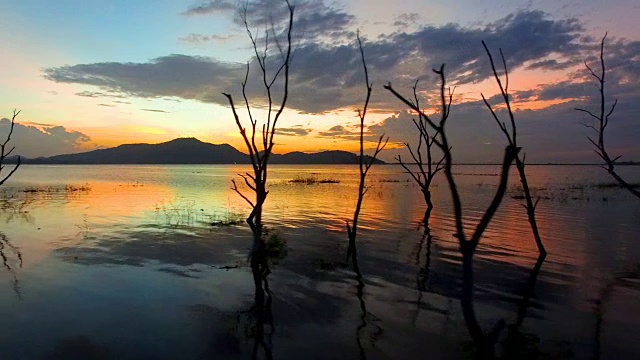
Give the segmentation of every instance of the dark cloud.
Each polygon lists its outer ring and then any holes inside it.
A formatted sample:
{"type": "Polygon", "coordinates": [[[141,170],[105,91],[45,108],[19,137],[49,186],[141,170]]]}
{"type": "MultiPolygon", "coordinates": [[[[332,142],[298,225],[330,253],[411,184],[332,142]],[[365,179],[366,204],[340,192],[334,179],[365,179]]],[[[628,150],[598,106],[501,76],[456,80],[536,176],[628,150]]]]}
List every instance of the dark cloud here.
{"type": "MultiPolygon", "coordinates": [[[[158,58],[146,63],[120,63],[114,62],[74,65],[44,69],[44,77],[55,82],[70,83],[77,83],[96,86],[104,90],[117,92],[121,95],[137,96],[147,98],[175,97],[210,102],[215,100],[222,101],[220,93],[235,87],[243,75],[243,65],[221,62],[209,58],[181,55],[171,55],[158,58]]],[[[94,97],[105,96],[105,92],[93,92],[85,91],[77,95],[94,97]]]]}
{"type": "Polygon", "coordinates": [[[397,17],[393,23],[393,26],[405,28],[407,27],[416,25],[418,22],[420,17],[419,14],[415,13],[411,13],[407,14],[403,14],[397,17]]]}
{"type": "Polygon", "coordinates": [[[97,104],[98,106],[107,107],[114,107],[116,106],[112,104],[108,104],[101,103],[97,104]]]}
{"type": "Polygon", "coordinates": [[[212,0],[208,1],[203,1],[198,4],[192,6],[181,14],[187,16],[207,15],[208,14],[235,10],[237,6],[232,1],[220,0],[212,0]]]}
{"type": "Polygon", "coordinates": [[[547,70],[563,70],[569,67],[576,65],[578,63],[575,61],[571,61],[559,62],[555,59],[547,59],[545,60],[536,61],[526,66],[527,70],[534,70],[538,69],[547,70]]]}
{"type": "MultiPolygon", "coordinates": [[[[569,101],[537,110],[520,110],[514,112],[518,128],[518,141],[526,154],[527,162],[532,163],[561,162],[599,162],[585,136],[592,135],[581,123],[588,123],[593,120],[576,111],[576,107],[589,107],[597,105],[589,99],[569,101]]],[[[500,161],[506,142],[495,121],[481,101],[476,101],[453,105],[447,127],[447,134],[453,149],[454,161],[462,163],[496,163],[500,161]]],[[[640,159],[640,145],[637,141],[637,124],[632,120],[640,117],[640,110],[629,103],[619,105],[607,129],[611,153],[618,155],[623,154],[625,159],[640,159]]],[[[418,139],[411,115],[403,112],[390,117],[375,125],[371,125],[369,129],[378,133],[386,133],[392,141],[398,143],[406,142],[416,145],[418,139]]],[[[396,154],[408,159],[410,154],[404,149],[386,151],[385,159],[392,159],[396,154]]],[[[506,110],[498,110],[497,114],[503,121],[508,121],[506,110]]]]}
{"type": "MultiPolygon", "coordinates": [[[[14,154],[29,157],[49,156],[66,153],[72,153],[82,151],[91,145],[91,139],[86,135],[80,132],[69,130],[62,126],[34,126],[16,122],[12,139],[13,143],[16,148],[14,154]]],[[[9,119],[4,118],[0,120],[0,137],[7,133],[10,123],[9,119]]]]}
{"type": "Polygon", "coordinates": [[[287,128],[278,128],[277,131],[278,135],[293,136],[305,136],[312,132],[314,130],[312,129],[304,128],[300,126],[295,126],[297,127],[287,128]]]}
{"type": "MultiPolygon", "coordinates": [[[[382,85],[392,79],[397,86],[409,87],[415,78],[429,74],[432,66],[444,62],[451,81],[459,84],[483,80],[491,75],[480,41],[485,38],[491,47],[501,46],[506,54],[511,69],[540,61],[548,61],[547,57],[553,55],[559,58],[576,56],[581,48],[579,33],[584,29],[575,19],[553,20],[539,10],[514,14],[482,28],[464,28],[451,24],[440,27],[428,26],[414,32],[401,32],[365,41],[364,48],[372,82],[382,85]]],[[[225,99],[218,94],[236,89],[243,76],[243,66],[209,58],[181,55],[169,55],[144,63],[104,63],[84,64],[45,69],[45,77],[53,81],[94,85],[108,92],[144,97],[173,97],[225,104],[225,99]]],[[[290,106],[302,112],[320,113],[348,106],[357,106],[363,96],[363,72],[359,53],[353,44],[330,45],[321,41],[301,43],[296,49],[291,72],[290,106]]],[[[334,37],[333,31],[344,32],[352,17],[335,9],[327,7],[320,1],[306,1],[297,5],[306,9],[295,24],[313,38],[319,34],[334,37]]],[[[387,95],[374,92],[372,106],[385,108],[393,104],[387,95]]],[[[268,16],[256,6],[251,8],[258,24],[268,21],[268,16]]],[[[109,93],[88,91],[77,94],[83,96],[113,96],[109,93]]],[[[263,95],[255,81],[256,86],[248,87],[253,98],[263,95]]],[[[277,63],[280,54],[274,54],[270,64],[277,63]]],[[[570,63],[556,61],[555,66],[570,63]]]]}
{"type": "MultiPolygon", "coordinates": [[[[359,124],[355,124],[351,126],[347,126],[337,125],[332,127],[325,131],[320,131],[317,133],[317,137],[326,137],[343,140],[354,140],[359,141],[360,137],[360,129],[359,124]]],[[[374,126],[367,127],[366,124],[363,135],[363,140],[366,142],[377,142],[379,139],[382,133],[377,130],[381,129],[374,126]]]]}
{"type": "Polygon", "coordinates": [[[337,125],[332,127],[326,131],[322,131],[318,132],[319,137],[320,136],[327,137],[344,137],[351,138],[355,137],[359,135],[357,132],[349,130],[343,126],[341,125],[337,125]]]}
{"type": "MultiPolygon", "coordinates": [[[[300,0],[291,2],[295,7],[295,29],[296,43],[305,42],[316,42],[320,40],[334,41],[338,38],[354,37],[355,33],[347,28],[354,23],[355,16],[346,13],[341,9],[333,5],[328,5],[322,0],[300,0]]],[[[289,12],[284,1],[263,0],[247,1],[239,6],[236,2],[227,0],[216,0],[202,2],[189,8],[183,14],[187,16],[217,14],[232,15],[233,21],[240,26],[244,26],[243,19],[245,15],[252,30],[259,29],[271,29],[280,35],[285,28],[288,21],[289,12]]]]}

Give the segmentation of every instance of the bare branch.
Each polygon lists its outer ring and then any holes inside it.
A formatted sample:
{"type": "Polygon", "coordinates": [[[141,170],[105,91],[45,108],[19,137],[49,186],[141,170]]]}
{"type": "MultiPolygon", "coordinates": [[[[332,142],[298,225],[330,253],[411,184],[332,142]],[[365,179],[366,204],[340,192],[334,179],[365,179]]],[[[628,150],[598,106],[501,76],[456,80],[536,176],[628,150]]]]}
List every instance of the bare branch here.
{"type": "MultiPolygon", "coordinates": [[[[14,129],[16,116],[17,117],[21,112],[14,109],[13,112],[9,127],[9,130],[4,141],[0,145],[0,175],[5,168],[3,165],[7,157],[14,151],[15,147],[11,147],[7,152],[7,146],[11,139],[14,129]]],[[[17,170],[21,164],[21,158],[17,156],[17,160],[16,164],[10,172],[0,180],[0,186],[4,184],[17,170]]]]}
{"type": "Polygon", "coordinates": [[[596,126],[586,126],[595,130],[598,136],[597,141],[587,136],[588,141],[595,147],[594,152],[603,160],[605,164],[604,168],[619,184],[640,199],[640,191],[636,189],[622,178],[616,171],[615,167],[615,163],[620,157],[611,158],[606,149],[605,142],[605,130],[609,123],[609,118],[613,113],[617,105],[617,100],[615,100],[609,111],[605,113],[606,98],[605,93],[605,85],[606,69],[604,57],[604,44],[608,34],[606,32],[600,43],[600,56],[601,74],[597,75],[593,69],[585,62],[585,66],[593,77],[596,78],[598,84],[600,101],[599,108],[599,112],[597,115],[588,110],[576,108],[576,110],[584,113],[597,120],[596,126]]]}

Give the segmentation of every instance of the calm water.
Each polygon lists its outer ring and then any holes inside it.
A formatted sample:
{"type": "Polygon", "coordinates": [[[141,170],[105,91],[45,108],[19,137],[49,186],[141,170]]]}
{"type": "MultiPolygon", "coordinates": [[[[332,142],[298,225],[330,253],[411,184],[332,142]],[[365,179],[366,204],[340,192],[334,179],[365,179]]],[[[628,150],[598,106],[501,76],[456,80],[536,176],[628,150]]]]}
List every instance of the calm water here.
{"type": "MultiPolygon", "coordinates": [[[[249,207],[230,188],[231,178],[249,169],[237,166],[23,166],[5,186],[0,216],[3,251],[8,266],[0,270],[0,344],[2,359],[81,358],[146,359],[251,358],[256,340],[256,324],[250,315],[253,299],[251,276],[246,259],[251,235],[247,225],[211,226],[244,218],[249,207]]],[[[442,178],[435,185],[430,238],[419,225],[425,207],[420,191],[397,166],[375,166],[369,178],[370,189],[365,199],[358,241],[365,288],[359,298],[353,272],[343,265],[346,248],[345,220],[351,218],[357,190],[357,167],[328,166],[272,166],[264,223],[288,242],[288,255],[276,265],[268,279],[273,300],[264,343],[258,344],[260,359],[268,349],[276,359],[425,358],[460,358],[470,355],[471,344],[459,307],[461,267],[453,227],[448,189],[442,178]],[[334,183],[308,185],[289,181],[306,178],[338,180],[334,183]]],[[[512,177],[508,195],[482,241],[476,255],[476,312],[485,332],[503,318],[507,324],[497,348],[501,353],[515,337],[518,347],[544,358],[640,358],[640,202],[620,189],[598,186],[612,181],[598,166],[528,166],[530,184],[541,198],[537,213],[541,235],[550,255],[543,264],[531,295],[525,289],[538,254],[519,197],[517,177],[512,177]]],[[[497,166],[460,166],[455,169],[463,198],[464,214],[469,227],[474,227],[495,190],[497,166]]],[[[640,182],[640,166],[620,169],[632,182],[640,182]]]]}

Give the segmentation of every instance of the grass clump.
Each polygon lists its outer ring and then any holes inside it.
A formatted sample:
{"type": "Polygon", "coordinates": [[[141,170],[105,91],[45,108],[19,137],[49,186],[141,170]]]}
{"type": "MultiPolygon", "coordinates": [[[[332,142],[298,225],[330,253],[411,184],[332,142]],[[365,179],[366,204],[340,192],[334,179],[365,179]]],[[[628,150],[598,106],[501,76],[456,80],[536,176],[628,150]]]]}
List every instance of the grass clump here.
{"type": "Polygon", "coordinates": [[[267,257],[273,264],[277,264],[288,255],[288,248],[286,239],[277,231],[271,231],[264,226],[262,235],[266,245],[265,250],[267,257]]]}
{"type": "Polygon", "coordinates": [[[227,212],[223,215],[219,215],[215,214],[210,216],[211,223],[210,221],[211,226],[217,227],[232,226],[240,225],[245,221],[243,215],[238,213],[232,212],[227,212]]]}
{"type": "Polygon", "coordinates": [[[340,183],[340,180],[327,178],[328,179],[318,179],[318,177],[314,175],[309,175],[311,176],[297,176],[293,179],[288,181],[290,183],[307,185],[322,184],[335,184],[340,183]]]}

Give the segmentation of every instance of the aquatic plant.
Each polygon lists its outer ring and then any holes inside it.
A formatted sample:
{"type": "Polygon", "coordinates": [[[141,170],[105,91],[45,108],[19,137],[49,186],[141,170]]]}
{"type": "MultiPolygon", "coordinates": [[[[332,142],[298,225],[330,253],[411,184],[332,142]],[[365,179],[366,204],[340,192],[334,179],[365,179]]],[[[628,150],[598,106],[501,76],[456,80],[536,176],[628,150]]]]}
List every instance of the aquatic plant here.
{"type": "Polygon", "coordinates": [[[288,251],[287,240],[283,237],[279,231],[273,231],[265,227],[263,229],[263,239],[265,242],[265,252],[266,256],[272,263],[276,264],[283,259],[288,255],[288,251]]]}
{"type": "Polygon", "coordinates": [[[601,69],[600,74],[596,73],[585,60],[585,66],[589,72],[596,80],[599,86],[599,111],[595,114],[589,110],[581,108],[574,109],[585,114],[596,120],[596,125],[583,123],[584,126],[594,131],[597,136],[597,141],[590,137],[587,138],[595,148],[595,152],[604,162],[603,168],[621,185],[634,195],[640,199],[640,191],[625,180],[618,174],[615,168],[617,160],[621,158],[622,155],[611,158],[606,149],[605,142],[605,130],[609,123],[610,117],[616,108],[617,102],[616,98],[607,113],[605,109],[606,107],[605,85],[606,69],[604,58],[604,46],[607,35],[606,32],[600,43],[600,54],[599,56],[601,69]]]}
{"type": "MultiPolygon", "coordinates": [[[[246,2],[240,15],[252,45],[262,80],[262,85],[266,94],[266,121],[257,129],[258,121],[253,115],[252,108],[247,96],[247,84],[249,76],[249,63],[247,63],[245,78],[242,84],[242,93],[251,128],[250,132],[243,126],[231,94],[223,93],[228,101],[238,128],[248,151],[253,173],[238,174],[243,179],[245,184],[254,194],[255,200],[250,200],[238,187],[234,179],[231,188],[250,205],[252,210],[246,220],[250,227],[253,235],[253,245],[250,254],[250,262],[256,290],[256,297],[262,292],[262,280],[270,271],[265,251],[266,245],[262,235],[263,230],[262,217],[263,205],[268,194],[266,187],[269,161],[275,143],[274,138],[278,121],[285,108],[289,93],[289,73],[292,54],[292,34],[294,14],[294,7],[289,1],[285,0],[289,15],[287,25],[284,32],[287,41],[280,40],[274,25],[265,32],[264,47],[261,51],[258,47],[259,40],[255,37],[250,28],[248,20],[248,11],[246,2]],[[270,48],[273,43],[278,50],[279,62],[273,66],[267,62],[278,58],[271,55],[270,48]],[[280,90],[280,102],[276,102],[273,86],[277,83],[276,89],[280,90]],[[258,133],[259,140],[255,140],[258,133]]],[[[263,103],[259,103],[259,108],[264,109],[263,103]]]]}
{"type": "Polygon", "coordinates": [[[318,177],[314,175],[310,175],[312,176],[297,176],[293,179],[288,181],[290,183],[309,185],[322,184],[336,184],[341,182],[339,181],[341,180],[328,178],[324,179],[318,179],[318,177]]]}
{"type": "Polygon", "coordinates": [[[209,215],[209,221],[212,226],[230,226],[239,225],[244,222],[243,215],[239,213],[231,212],[227,210],[222,215],[218,214],[209,215]]]}

